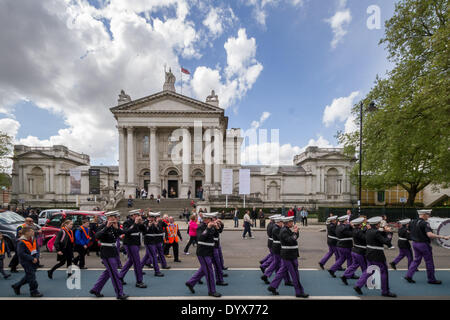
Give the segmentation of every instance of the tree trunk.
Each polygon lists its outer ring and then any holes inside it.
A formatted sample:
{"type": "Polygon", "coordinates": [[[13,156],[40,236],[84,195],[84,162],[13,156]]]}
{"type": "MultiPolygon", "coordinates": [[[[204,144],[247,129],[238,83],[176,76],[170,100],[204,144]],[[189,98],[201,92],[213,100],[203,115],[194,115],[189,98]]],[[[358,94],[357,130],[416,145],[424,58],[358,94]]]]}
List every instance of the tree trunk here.
{"type": "Polygon", "coordinates": [[[408,194],[407,205],[409,207],[413,207],[414,205],[415,199],[417,195],[418,191],[417,192],[418,186],[413,184],[409,190],[407,190],[408,194]]]}

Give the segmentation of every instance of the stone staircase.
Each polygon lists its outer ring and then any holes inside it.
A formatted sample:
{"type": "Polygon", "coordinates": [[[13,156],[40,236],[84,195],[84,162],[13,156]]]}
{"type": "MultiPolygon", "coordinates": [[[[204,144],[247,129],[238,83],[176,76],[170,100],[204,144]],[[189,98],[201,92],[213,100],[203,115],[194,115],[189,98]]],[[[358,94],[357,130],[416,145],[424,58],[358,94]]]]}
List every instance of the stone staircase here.
{"type": "Polygon", "coordinates": [[[129,211],[135,209],[145,209],[150,208],[154,212],[161,212],[161,215],[166,214],[173,217],[177,220],[179,220],[179,216],[185,207],[192,211],[191,203],[191,199],[162,199],[159,205],[156,200],[144,199],[134,199],[132,208],[127,208],[127,199],[122,199],[117,205],[115,209],[116,210],[120,211],[122,218],[126,217],[129,211]]]}

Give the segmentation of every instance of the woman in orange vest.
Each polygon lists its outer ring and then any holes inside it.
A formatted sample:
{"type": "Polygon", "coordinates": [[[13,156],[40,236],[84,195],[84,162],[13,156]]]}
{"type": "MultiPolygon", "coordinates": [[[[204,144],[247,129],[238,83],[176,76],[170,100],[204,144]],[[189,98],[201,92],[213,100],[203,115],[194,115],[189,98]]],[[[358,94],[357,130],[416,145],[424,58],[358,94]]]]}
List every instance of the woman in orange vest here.
{"type": "Polygon", "coordinates": [[[10,249],[7,242],[5,241],[2,233],[0,233],[0,273],[3,275],[4,279],[8,279],[11,275],[12,274],[7,274],[4,270],[4,260],[6,254],[10,259],[11,256],[10,249]]]}
{"type": "MultiPolygon", "coordinates": [[[[48,271],[48,276],[51,280],[53,277],[53,272],[57,269],[62,266],[66,263],[68,268],[72,265],[73,257],[74,239],[74,235],[72,230],[73,226],[73,222],[71,220],[67,220],[62,223],[61,229],[58,233],[55,240],[54,246],[57,253],[57,261],[59,262],[48,271]]],[[[72,276],[69,272],[68,277],[72,276]]]]}
{"type": "Polygon", "coordinates": [[[179,230],[178,224],[174,222],[174,218],[173,217],[169,217],[169,223],[166,228],[166,237],[165,241],[167,250],[167,253],[169,253],[170,247],[173,247],[174,258],[174,262],[180,262],[178,253],[179,251],[179,246],[178,242],[183,240],[182,239],[181,234],[179,230]]]}

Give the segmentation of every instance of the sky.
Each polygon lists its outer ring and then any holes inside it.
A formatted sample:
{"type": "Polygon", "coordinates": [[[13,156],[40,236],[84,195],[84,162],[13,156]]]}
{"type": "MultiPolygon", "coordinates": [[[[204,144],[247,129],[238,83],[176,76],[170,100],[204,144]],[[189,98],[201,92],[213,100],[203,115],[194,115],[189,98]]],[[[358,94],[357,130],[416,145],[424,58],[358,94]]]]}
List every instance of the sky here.
{"type": "Polygon", "coordinates": [[[385,49],[379,42],[384,33],[384,22],[393,15],[395,2],[391,0],[246,0],[221,1],[181,0],[0,0],[0,130],[12,136],[15,144],[34,146],[66,145],[74,151],[90,155],[92,165],[118,165],[118,134],[110,108],[116,105],[121,88],[134,100],[161,91],[164,80],[164,66],[171,67],[177,79],[176,90],[181,92],[180,67],[188,69],[191,75],[183,75],[183,94],[204,101],[213,88],[229,121],[229,128],[269,129],[268,142],[244,146],[244,151],[257,152],[262,160],[268,148],[277,148],[281,164],[292,164],[293,157],[305,150],[306,146],[339,147],[335,136],[338,130],[349,132],[356,129],[349,109],[369,92],[377,75],[383,76],[391,67],[385,49]],[[270,141],[270,129],[279,130],[279,141],[270,141]]]}

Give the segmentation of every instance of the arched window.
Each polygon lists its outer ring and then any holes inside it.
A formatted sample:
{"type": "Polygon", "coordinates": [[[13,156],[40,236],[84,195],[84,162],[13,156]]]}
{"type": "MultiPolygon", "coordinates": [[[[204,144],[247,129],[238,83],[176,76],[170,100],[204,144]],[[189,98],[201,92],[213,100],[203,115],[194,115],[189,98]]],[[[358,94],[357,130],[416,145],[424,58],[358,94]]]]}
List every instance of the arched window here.
{"type": "Polygon", "coordinates": [[[178,176],[178,175],[177,171],[173,170],[172,170],[168,172],[168,175],[171,176],[178,176]]]}

